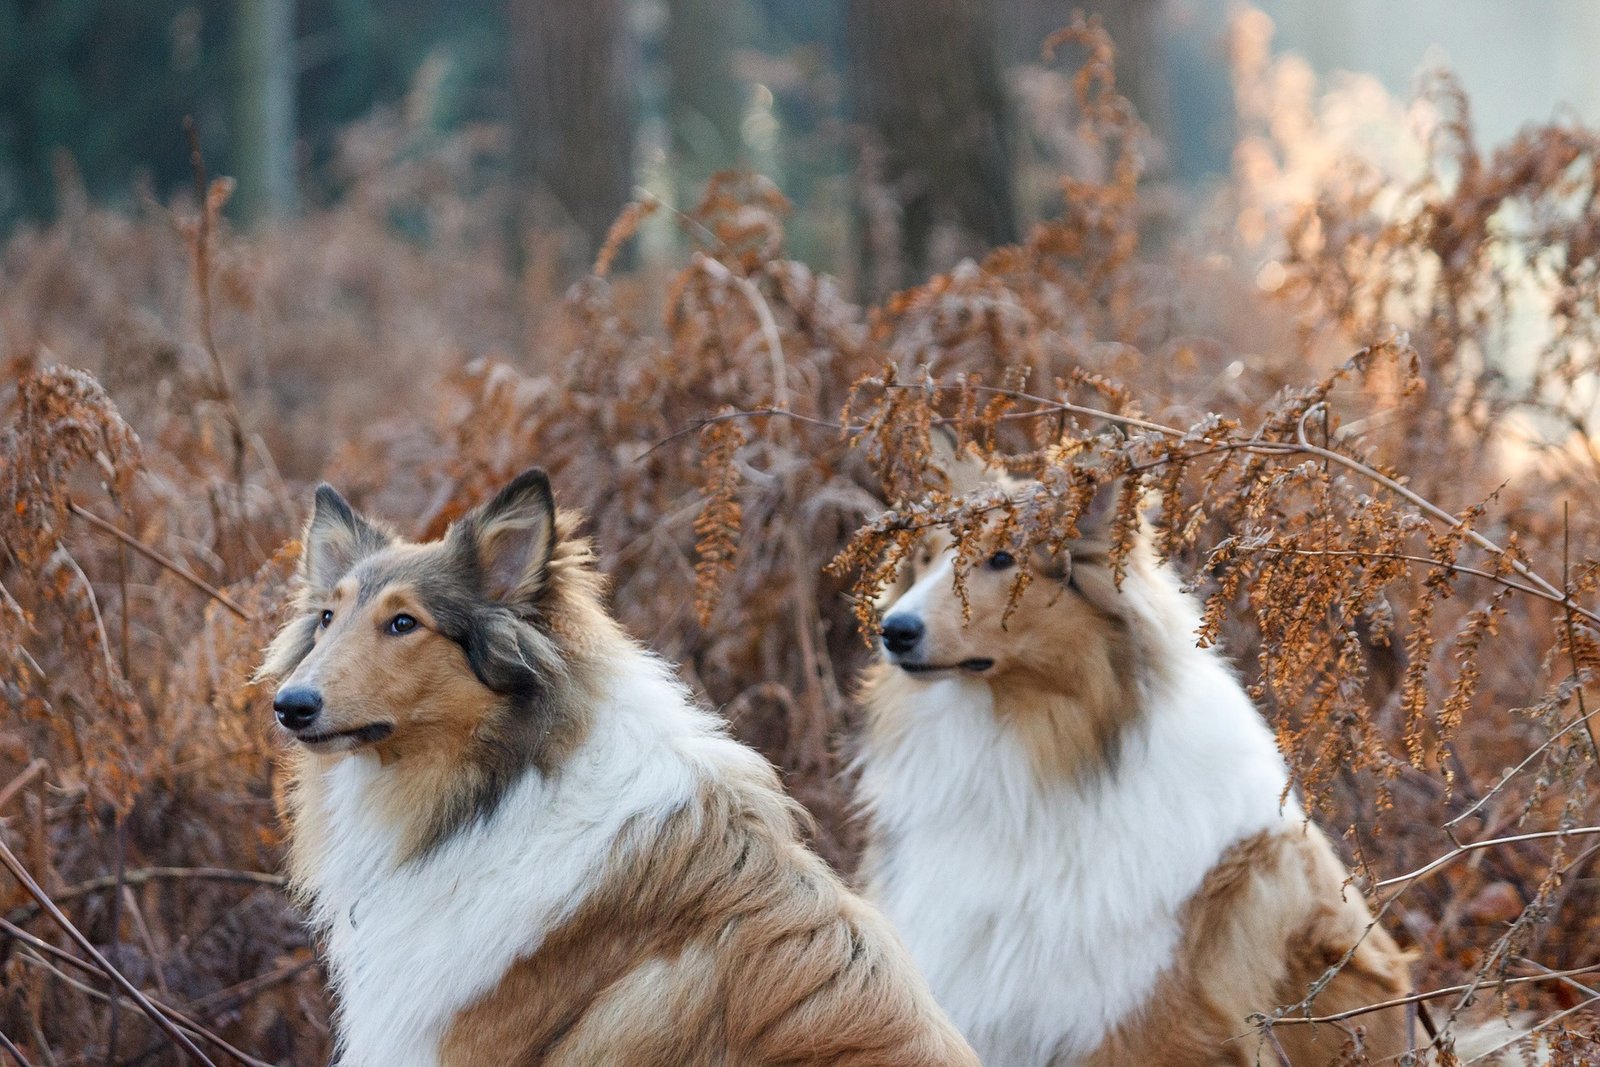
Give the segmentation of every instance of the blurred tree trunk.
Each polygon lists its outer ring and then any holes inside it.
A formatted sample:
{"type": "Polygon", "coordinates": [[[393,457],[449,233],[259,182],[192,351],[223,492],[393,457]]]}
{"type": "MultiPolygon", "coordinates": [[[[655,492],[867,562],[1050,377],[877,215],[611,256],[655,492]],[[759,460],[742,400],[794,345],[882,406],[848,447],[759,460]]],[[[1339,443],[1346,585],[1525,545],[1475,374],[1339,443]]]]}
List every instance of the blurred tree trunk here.
{"type": "Polygon", "coordinates": [[[593,256],[617,215],[631,197],[634,129],[625,0],[508,0],[509,49],[513,96],[512,112],[518,177],[527,192],[521,222],[525,236],[556,222],[570,225],[583,235],[582,257],[593,256]]]}
{"type": "Polygon", "coordinates": [[[243,220],[252,221],[288,214],[295,209],[295,0],[235,0],[233,11],[234,76],[233,91],[232,168],[238,181],[234,202],[243,220]]]}
{"type": "Polygon", "coordinates": [[[863,168],[867,189],[862,243],[865,287],[871,296],[881,296],[885,287],[913,284],[962,257],[1017,238],[1011,169],[1009,110],[1001,81],[989,4],[982,0],[846,0],[850,89],[856,119],[866,127],[863,168]],[[884,248],[885,215],[899,209],[899,249],[884,248]],[[898,253],[899,264],[885,262],[898,253]]]}
{"type": "Polygon", "coordinates": [[[665,57],[669,80],[667,108],[677,175],[685,186],[679,202],[690,207],[711,175],[738,165],[741,155],[744,88],[732,69],[731,55],[743,34],[743,5],[729,0],[668,0],[669,19],[665,36],[665,57]]]}

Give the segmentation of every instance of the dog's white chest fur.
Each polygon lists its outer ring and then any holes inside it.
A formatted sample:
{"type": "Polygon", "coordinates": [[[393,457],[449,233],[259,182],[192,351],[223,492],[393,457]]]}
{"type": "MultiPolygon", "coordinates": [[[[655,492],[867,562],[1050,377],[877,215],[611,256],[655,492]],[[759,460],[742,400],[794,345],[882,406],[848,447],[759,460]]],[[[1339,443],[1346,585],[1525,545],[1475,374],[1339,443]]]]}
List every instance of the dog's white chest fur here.
{"type": "Polygon", "coordinates": [[[454,836],[422,859],[396,867],[394,831],[373,812],[369,793],[378,775],[396,772],[361,753],[341,761],[327,773],[330,839],[320,844],[312,919],[324,929],[331,974],[336,991],[342,1067],[431,1067],[438,1062],[439,1044],[456,1014],[490,992],[517,959],[528,954],[592,892],[623,824],[642,814],[663,818],[693,799],[702,762],[745,758],[689,701],[658,660],[642,654],[619,666],[610,698],[594,717],[591,732],[570,760],[550,779],[531,771],[507,793],[492,818],[454,836]]]}
{"type": "Polygon", "coordinates": [[[1178,945],[1180,910],[1229,845],[1300,816],[1279,806],[1286,773],[1272,736],[1220,659],[1189,646],[1171,650],[1181,660],[1162,676],[1182,679],[1182,686],[1160,681],[1145,695],[1149,708],[1125,740],[1115,771],[1079,784],[1039,785],[1027,752],[995,718],[989,686],[975,678],[947,677],[921,684],[902,737],[886,751],[866,748],[859,794],[874,823],[873,845],[864,874],[869,894],[896,925],[939,1000],[986,1063],[1002,1067],[1066,1067],[1091,1050],[1150,994],[1178,945]]]}

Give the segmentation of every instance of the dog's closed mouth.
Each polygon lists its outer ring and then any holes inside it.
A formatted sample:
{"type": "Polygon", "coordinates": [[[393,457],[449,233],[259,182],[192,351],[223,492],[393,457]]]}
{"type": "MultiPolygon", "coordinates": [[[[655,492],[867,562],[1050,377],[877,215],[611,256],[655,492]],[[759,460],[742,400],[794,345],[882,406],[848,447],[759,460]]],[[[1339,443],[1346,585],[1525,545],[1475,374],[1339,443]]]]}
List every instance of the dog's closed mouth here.
{"type": "Polygon", "coordinates": [[[360,744],[374,743],[383,740],[393,733],[394,727],[390,722],[377,722],[346,730],[315,734],[299,733],[295,735],[297,740],[309,746],[319,746],[342,740],[348,740],[360,744]]]}
{"type": "Polygon", "coordinates": [[[902,661],[897,665],[909,673],[916,674],[955,670],[961,670],[973,673],[981,673],[991,668],[994,664],[994,660],[990,658],[970,658],[955,664],[938,664],[914,663],[902,661]]]}

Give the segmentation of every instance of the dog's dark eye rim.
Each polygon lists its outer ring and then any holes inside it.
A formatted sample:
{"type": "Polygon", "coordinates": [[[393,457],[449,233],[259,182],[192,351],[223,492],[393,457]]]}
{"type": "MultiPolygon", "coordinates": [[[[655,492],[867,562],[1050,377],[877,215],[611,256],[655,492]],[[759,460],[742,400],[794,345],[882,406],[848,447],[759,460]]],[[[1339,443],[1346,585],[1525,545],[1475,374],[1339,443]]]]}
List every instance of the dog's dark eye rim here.
{"type": "Polygon", "coordinates": [[[334,614],[331,609],[325,609],[320,613],[319,620],[319,628],[326,629],[331,623],[334,614]]]}
{"type": "Polygon", "coordinates": [[[390,634],[401,635],[408,633],[416,629],[418,625],[416,618],[406,613],[399,613],[389,620],[386,629],[390,634]]]}
{"type": "Polygon", "coordinates": [[[990,570],[1004,570],[1015,566],[1016,560],[1012,552],[1001,550],[990,556],[986,564],[990,570]]]}

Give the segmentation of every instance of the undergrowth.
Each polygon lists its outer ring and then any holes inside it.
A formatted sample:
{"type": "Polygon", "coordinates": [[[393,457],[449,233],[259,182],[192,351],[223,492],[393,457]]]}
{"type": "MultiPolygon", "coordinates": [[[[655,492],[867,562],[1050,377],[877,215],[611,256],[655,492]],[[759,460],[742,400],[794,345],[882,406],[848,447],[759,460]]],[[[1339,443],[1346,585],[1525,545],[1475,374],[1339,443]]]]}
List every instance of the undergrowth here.
{"type": "MultiPolygon", "coordinates": [[[[1207,606],[1201,634],[1235,659],[1279,737],[1312,813],[1335,832],[1389,927],[1420,955],[1416,978],[1440,1029],[1476,996],[1549,1024],[1558,1065],[1590,1062],[1600,892],[1594,673],[1600,662],[1600,453],[1596,449],[1600,133],[1572,124],[1536,127],[1493,152],[1476,145],[1465,98],[1443,77],[1425,92],[1413,174],[1342,156],[1306,177],[1318,116],[1251,111],[1235,187],[1211,209],[1228,224],[1147,246],[1142,128],[1111,82],[1109,44],[1091,23],[1063,34],[1086,57],[1074,76],[1075,171],[1063,180],[1064,213],[1024,240],[870,307],[783,252],[784,200],[760,177],[723,175],[679,227],[687,250],[677,269],[612,278],[608,264],[654,204],[625,213],[592,276],[557,297],[534,264],[513,278],[503,234],[469,225],[483,195],[461,177],[482,132],[428,154],[385,153],[372,129],[352,134],[351,155],[372,167],[345,205],[248,237],[222,223],[226,186],[125,217],[79,207],[0,250],[0,335],[8,362],[0,392],[0,692],[0,859],[38,884],[0,878],[0,1031],[30,1063],[174,1062],[183,1039],[217,1062],[325,1063],[328,1009],[314,952],[282,894],[270,700],[246,681],[281,614],[309,486],[322,477],[416,537],[430,537],[528,463],[548,467],[561,503],[587,511],[618,614],[769,757],[816,819],[816,848],[847,871],[859,846],[847,807],[853,678],[868,656],[875,593],[928,525],[951,525],[969,561],[996,522],[1024,543],[1059,543],[1096,491],[1115,485],[1119,550],[1145,535],[1189,577],[1207,606]],[[941,426],[1038,486],[1021,495],[949,495],[925,463],[941,426]],[[395,236],[400,212],[424,238],[395,236]]],[[[1246,54],[1241,65],[1258,89],[1284,72],[1246,54]]]]}

